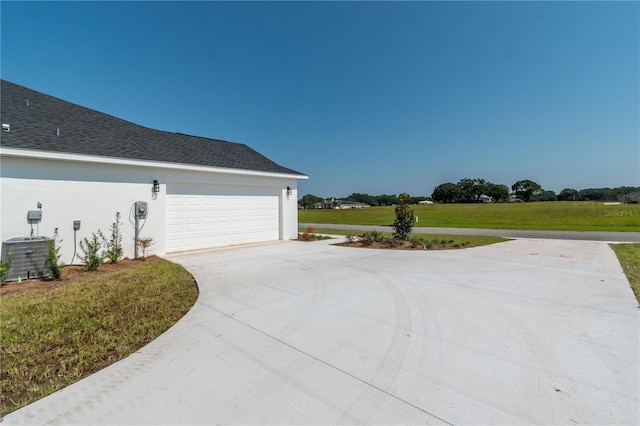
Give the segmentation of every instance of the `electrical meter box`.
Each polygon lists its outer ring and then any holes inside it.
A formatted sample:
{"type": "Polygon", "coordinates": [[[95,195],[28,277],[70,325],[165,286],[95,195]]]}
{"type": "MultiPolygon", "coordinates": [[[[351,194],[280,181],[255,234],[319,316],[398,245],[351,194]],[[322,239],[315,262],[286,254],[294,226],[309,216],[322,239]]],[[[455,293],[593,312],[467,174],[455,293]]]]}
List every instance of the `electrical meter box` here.
{"type": "Polygon", "coordinates": [[[148,206],[146,202],[142,201],[137,201],[135,204],[135,217],[141,219],[146,219],[148,212],[148,206]]]}
{"type": "Polygon", "coordinates": [[[42,220],[42,211],[40,210],[30,210],[29,212],[28,210],[27,218],[29,222],[40,221],[42,220]]]}

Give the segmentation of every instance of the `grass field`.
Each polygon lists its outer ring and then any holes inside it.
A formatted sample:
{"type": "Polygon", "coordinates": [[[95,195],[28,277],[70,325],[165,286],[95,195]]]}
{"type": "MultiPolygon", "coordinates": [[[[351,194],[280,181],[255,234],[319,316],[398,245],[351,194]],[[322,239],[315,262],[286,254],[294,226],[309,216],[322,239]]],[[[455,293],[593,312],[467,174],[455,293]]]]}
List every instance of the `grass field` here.
{"type": "Polygon", "coordinates": [[[612,244],[611,247],[616,254],[639,304],[640,304],[640,244],[612,244]]]}
{"type": "MultiPolygon", "coordinates": [[[[534,202],[530,203],[466,204],[440,204],[412,206],[418,219],[417,227],[443,227],[505,229],[590,231],[605,231],[640,232],[640,205],[634,204],[608,206],[600,202],[534,202]]],[[[371,207],[363,209],[349,209],[341,210],[321,209],[299,210],[299,222],[304,223],[375,225],[392,225],[395,215],[393,207],[371,207]]]]}

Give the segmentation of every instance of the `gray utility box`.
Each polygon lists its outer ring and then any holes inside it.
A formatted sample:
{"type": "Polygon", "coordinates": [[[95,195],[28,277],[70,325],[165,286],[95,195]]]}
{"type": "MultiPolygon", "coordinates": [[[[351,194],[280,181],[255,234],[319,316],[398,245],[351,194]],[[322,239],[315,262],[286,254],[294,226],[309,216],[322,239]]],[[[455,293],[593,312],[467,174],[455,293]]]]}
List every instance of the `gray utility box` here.
{"type": "Polygon", "coordinates": [[[13,253],[13,258],[5,279],[9,281],[14,280],[46,277],[49,275],[46,263],[46,258],[48,250],[48,239],[44,237],[17,237],[2,242],[1,260],[4,261],[9,257],[9,253],[13,253]]]}

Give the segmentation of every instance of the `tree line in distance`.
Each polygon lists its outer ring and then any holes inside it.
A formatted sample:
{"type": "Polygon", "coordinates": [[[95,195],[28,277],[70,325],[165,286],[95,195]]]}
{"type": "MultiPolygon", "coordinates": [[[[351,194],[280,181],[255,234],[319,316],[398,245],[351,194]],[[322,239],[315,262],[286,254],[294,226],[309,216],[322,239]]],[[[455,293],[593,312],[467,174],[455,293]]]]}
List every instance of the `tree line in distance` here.
{"type": "MultiPolygon", "coordinates": [[[[590,188],[578,190],[571,188],[565,188],[557,194],[551,190],[546,190],[540,185],[534,181],[526,179],[515,182],[510,188],[503,184],[496,184],[481,178],[463,178],[456,183],[448,182],[436,186],[430,196],[409,196],[409,204],[417,204],[421,201],[430,200],[443,203],[505,202],[514,199],[521,200],[525,202],[542,201],[623,201],[628,194],[640,192],[640,187],[623,186],[614,188],[590,188]]],[[[390,206],[399,204],[398,196],[385,194],[377,195],[371,195],[364,193],[354,193],[338,200],[364,203],[373,206],[390,206]]],[[[310,194],[306,194],[298,201],[301,208],[311,208],[315,204],[327,199],[310,194]]]]}

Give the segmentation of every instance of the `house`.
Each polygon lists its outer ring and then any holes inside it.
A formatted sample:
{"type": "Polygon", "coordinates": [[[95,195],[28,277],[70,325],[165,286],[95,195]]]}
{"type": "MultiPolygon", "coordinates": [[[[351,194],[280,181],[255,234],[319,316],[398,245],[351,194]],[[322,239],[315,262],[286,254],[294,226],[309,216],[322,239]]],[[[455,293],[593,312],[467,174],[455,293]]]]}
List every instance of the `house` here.
{"type": "Polygon", "coordinates": [[[340,209],[365,208],[370,207],[368,204],[360,202],[348,200],[342,200],[334,198],[328,198],[313,204],[311,208],[318,209],[340,209]]]}
{"type": "Polygon", "coordinates": [[[624,196],[624,202],[627,203],[636,204],[639,202],[640,192],[635,192],[637,193],[631,193],[624,196]]]}
{"type": "Polygon", "coordinates": [[[121,214],[125,256],[132,257],[134,250],[135,206],[146,207],[146,217],[138,217],[140,236],[153,238],[152,252],[156,255],[239,244],[291,239],[297,237],[297,181],[309,178],[301,173],[279,165],[243,144],[151,129],[2,80],[1,85],[0,176],[1,204],[0,241],[29,236],[35,226],[35,235],[51,237],[57,227],[60,236],[62,261],[78,263],[79,241],[100,229],[107,237],[117,211],[121,214]],[[41,211],[41,221],[27,221],[28,211],[41,211]]]}
{"type": "Polygon", "coordinates": [[[355,209],[366,208],[370,207],[368,204],[356,201],[344,200],[338,200],[338,206],[335,208],[342,209],[355,209]]]}
{"type": "Polygon", "coordinates": [[[337,208],[338,202],[339,201],[334,198],[328,198],[321,201],[314,203],[312,206],[313,209],[330,209],[337,208]]]}

